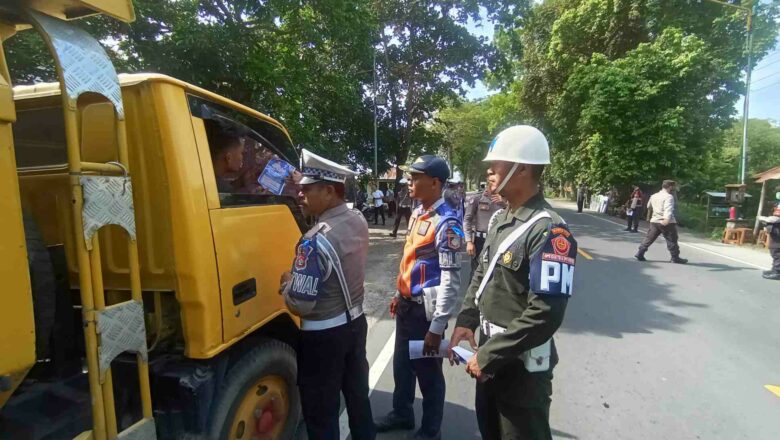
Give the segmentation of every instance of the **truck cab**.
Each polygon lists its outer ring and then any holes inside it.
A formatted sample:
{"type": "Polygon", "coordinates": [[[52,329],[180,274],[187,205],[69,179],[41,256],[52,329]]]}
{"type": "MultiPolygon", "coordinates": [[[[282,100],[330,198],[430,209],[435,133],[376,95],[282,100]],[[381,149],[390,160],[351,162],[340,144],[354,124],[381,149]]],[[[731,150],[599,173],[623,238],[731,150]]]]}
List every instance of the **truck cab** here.
{"type": "Polygon", "coordinates": [[[295,356],[297,322],[278,293],[280,275],[289,268],[296,241],[306,226],[297,202],[296,171],[282,180],[268,169],[283,163],[282,169],[297,168],[299,157],[285,128],[273,118],[183,81],[157,74],[116,75],[100,46],[66,20],[90,13],[105,13],[121,19],[133,19],[130,2],[69,1],[61,2],[20,2],[16,8],[0,7],[0,22],[9,23],[2,39],[12,38],[12,32],[31,26],[44,36],[57,62],[60,82],[12,88],[3,60],[0,84],[0,136],[3,140],[0,174],[4,214],[0,230],[9,292],[0,303],[4,310],[2,340],[5,354],[0,362],[0,438],[119,438],[136,433],[163,438],[198,436],[209,438],[292,438],[299,419],[295,356]],[[89,65],[75,63],[63,49],[64,42],[92,59],[89,65]],[[74,75],[99,80],[84,88],[74,83],[74,75]],[[37,7],[59,3],[59,8],[37,7]]]}

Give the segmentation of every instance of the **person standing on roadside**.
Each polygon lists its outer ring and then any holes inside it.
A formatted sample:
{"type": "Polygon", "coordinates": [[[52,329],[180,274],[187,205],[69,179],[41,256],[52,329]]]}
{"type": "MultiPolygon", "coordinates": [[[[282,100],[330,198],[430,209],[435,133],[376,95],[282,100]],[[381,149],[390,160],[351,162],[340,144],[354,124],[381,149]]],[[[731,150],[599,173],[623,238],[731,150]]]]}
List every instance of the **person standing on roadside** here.
{"type": "Polygon", "coordinates": [[[676,209],[675,205],[676,201],[674,194],[676,182],[672,180],[664,180],[662,184],[662,189],[650,197],[648,204],[651,213],[650,227],[645,238],[641,244],[635,258],[639,261],[646,261],[645,254],[649,248],[660,235],[663,235],[666,241],[668,249],[671,255],[671,263],[684,264],[689,260],[680,257],[680,251],[678,243],[678,233],[676,225],[677,221],[674,214],[676,209]]]}
{"type": "Polygon", "coordinates": [[[486,440],[552,440],[549,418],[552,389],[552,371],[558,360],[553,335],[562,323],[569,298],[572,294],[577,243],[563,219],[555,213],[539,191],[539,184],[545,165],[550,163],[549,147],[545,137],[537,128],[522,125],[510,127],[497,135],[487,153],[489,188],[506,200],[508,207],[496,213],[490,227],[481,260],[468,289],[450,341],[450,361],[456,361],[452,349],[462,341],[468,341],[476,353],[467,360],[466,371],[477,380],[475,409],[482,438],[486,440]],[[480,329],[479,348],[475,341],[475,330],[480,329]]]}
{"type": "Polygon", "coordinates": [[[360,212],[348,208],[344,200],[346,179],[357,174],[349,169],[303,149],[303,177],[300,182],[304,209],[307,214],[316,218],[316,224],[300,239],[291,271],[282,275],[280,290],[289,309],[301,318],[299,341],[297,352],[298,378],[303,415],[309,439],[340,440],[339,423],[340,398],[343,392],[352,439],[374,440],[375,432],[369,398],[368,373],[369,369],[366,357],[367,322],[363,313],[364,279],[369,241],[367,222],[360,212]]]}
{"type": "Polygon", "coordinates": [[[467,198],[464,217],[464,230],[467,249],[467,253],[471,258],[472,276],[478,264],[478,258],[482,251],[487,235],[488,228],[490,220],[495,212],[506,207],[506,205],[500,195],[492,193],[485,188],[482,193],[473,195],[467,198]]]}
{"type": "Polygon", "coordinates": [[[769,236],[767,246],[773,261],[771,270],[762,272],[762,277],[766,279],[780,281],[780,186],[776,194],[776,205],[770,217],[764,217],[760,219],[766,223],[766,230],[769,236]]]}
{"type": "Polygon", "coordinates": [[[372,193],[373,204],[374,216],[374,225],[378,225],[378,221],[380,214],[382,217],[382,225],[385,226],[384,203],[384,198],[385,196],[382,190],[377,186],[372,193]]]}
{"type": "Polygon", "coordinates": [[[386,195],[385,199],[387,203],[388,209],[388,217],[391,218],[397,213],[396,208],[397,210],[396,199],[396,192],[388,187],[388,190],[386,191],[386,195]]]}
{"type": "Polygon", "coordinates": [[[637,233],[638,231],[639,221],[642,217],[643,211],[643,201],[644,195],[638,186],[634,186],[633,191],[626,203],[627,225],[626,231],[637,233]]]}
{"type": "Polygon", "coordinates": [[[583,206],[585,205],[587,194],[587,186],[583,181],[579,186],[577,190],[577,209],[578,213],[583,213],[583,206]]]}
{"type": "Polygon", "coordinates": [[[404,218],[408,229],[412,211],[413,199],[409,196],[408,179],[402,178],[399,182],[399,186],[400,188],[397,194],[397,207],[398,205],[397,215],[395,219],[393,232],[390,235],[395,238],[402,218],[404,218]]]}
{"type": "Polygon", "coordinates": [[[410,196],[422,202],[413,214],[400,265],[397,281],[397,294],[391,299],[390,312],[396,321],[396,334],[393,364],[394,389],[392,411],[376,422],[377,432],[383,432],[401,429],[410,430],[416,427],[413,406],[417,381],[423,396],[423,413],[420,429],[414,434],[413,439],[440,439],[445,397],[445,383],[440,356],[411,360],[409,346],[410,340],[423,340],[423,353],[428,356],[437,356],[444,333],[456,305],[460,284],[460,256],[463,240],[462,226],[455,211],[441,196],[450,173],[447,163],[441,157],[425,154],[404,170],[411,174],[410,196]]]}

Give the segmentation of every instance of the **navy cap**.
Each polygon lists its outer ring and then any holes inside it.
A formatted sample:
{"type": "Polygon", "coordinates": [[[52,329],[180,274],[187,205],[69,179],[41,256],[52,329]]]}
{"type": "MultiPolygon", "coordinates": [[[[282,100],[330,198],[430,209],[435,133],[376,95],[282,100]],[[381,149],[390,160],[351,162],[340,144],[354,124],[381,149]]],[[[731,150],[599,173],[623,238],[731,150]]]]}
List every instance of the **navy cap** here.
{"type": "Polygon", "coordinates": [[[450,175],[450,170],[445,160],[439,156],[431,155],[424,155],[417,158],[411,165],[401,167],[401,169],[409,173],[422,173],[441,180],[443,184],[446,183],[450,175]]]}

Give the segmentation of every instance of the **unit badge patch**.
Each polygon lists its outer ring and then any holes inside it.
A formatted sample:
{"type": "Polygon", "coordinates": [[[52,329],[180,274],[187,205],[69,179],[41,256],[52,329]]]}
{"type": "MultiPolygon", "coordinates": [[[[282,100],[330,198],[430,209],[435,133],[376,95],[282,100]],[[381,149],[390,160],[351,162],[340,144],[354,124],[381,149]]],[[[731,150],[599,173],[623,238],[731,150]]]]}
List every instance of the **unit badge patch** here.
{"type": "Polygon", "coordinates": [[[549,229],[542,247],[530,258],[530,287],[537,294],[570,296],[572,292],[577,250],[577,243],[565,224],[552,224],[549,229]]]}

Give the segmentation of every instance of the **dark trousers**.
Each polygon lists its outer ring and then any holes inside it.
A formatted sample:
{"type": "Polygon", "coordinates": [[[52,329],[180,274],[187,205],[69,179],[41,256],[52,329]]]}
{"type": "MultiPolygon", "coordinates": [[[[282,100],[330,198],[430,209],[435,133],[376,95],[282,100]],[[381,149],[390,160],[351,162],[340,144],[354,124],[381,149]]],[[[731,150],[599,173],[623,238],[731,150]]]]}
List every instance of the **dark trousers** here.
{"type": "Polygon", "coordinates": [[[426,318],[424,305],[401,299],[396,310],[396,328],[395,351],[393,359],[393,372],[395,387],[393,394],[393,412],[398,416],[404,418],[414,418],[413,407],[415,396],[416,382],[419,383],[420,389],[423,396],[423,416],[420,430],[425,434],[432,436],[437,434],[440,430],[443,416],[443,409],[445,397],[445,381],[442,369],[442,358],[432,358],[409,360],[409,340],[423,340],[429,328],[430,323],[426,318]]]}
{"type": "Polygon", "coordinates": [[[394,225],[393,235],[397,235],[397,232],[400,225],[401,219],[404,218],[408,227],[411,215],[411,207],[399,207],[398,210],[394,225]]]}
{"type": "Polygon", "coordinates": [[[480,255],[484,247],[485,239],[484,237],[479,237],[475,236],[474,239],[475,251],[475,255],[471,259],[471,274],[473,278],[474,272],[479,264],[480,259],[480,255]]]}
{"type": "Polygon", "coordinates": [[[394,217],[393,216],[396,211],[396,203],[395,201],[391,201],[389,202],[388,203],[388,217],[390,218],[394,217]]]}
{"type": "Polygon", "coordinates": [[[659,236],[663,235],[666,241],[668,250],[673,258],[678,258],[680,253],[678,242],[678,235],[676,225],[677,224],[671,223],[665,226],[659,223],[651,223],[647,234],[639,248],[639,254],[643,255],[659,236]]]}
{"type": "Polygon", "coordinates": [[[776,272],[780,273],[780,247],[776,247],[774,248],[770,248],[769,251],[773,259],[772,269],[775,273],[776,272]]]}
{"type": "Polygon", "coordinates": [[[317,331],[301,331],[298,353],[298,377],[303,415],[309,439],[340,440],[339,425],[340,396],[343,392],[349,423],[352,438],[356,440],[363,439],[373,440],[375,436],[375,429],[370,405],[368,380],[369,368],[366,358],[366,348],[367,324],[366,317],[362,316],[346,324],[335,328],[317,331]]]}
{"type": "Polygon", "coordinates": [[[630,230],[637,231],[642,214],[642,207],[638,207],[633,209],[633,214],[627,217],[627,229],[630,230]]]}
{"type": "Polygon", "coordinates": [[[385,225],[384,205],[379,207],[375,207],[373,208],[374,214],[375,225],[378,225],[378,221],[380,214],[382,218],[382,224],[385,225]]]}
{"type": "Polygon", "coordinates": [[[578,213],[581,213],[583,211],[583,207],[585,202],[585,199],[583,198],[578,198],[577,201],[577,209],[578,213]]]}
{"type": "Polygon", "coordinates": [[[507,365],[493,378],[476,385],[475,409],[481,434],[484,440],[552,440],[549,422],[550,397],[552,393],[552,372],[528,373],[520,362],[507,365]]]}

